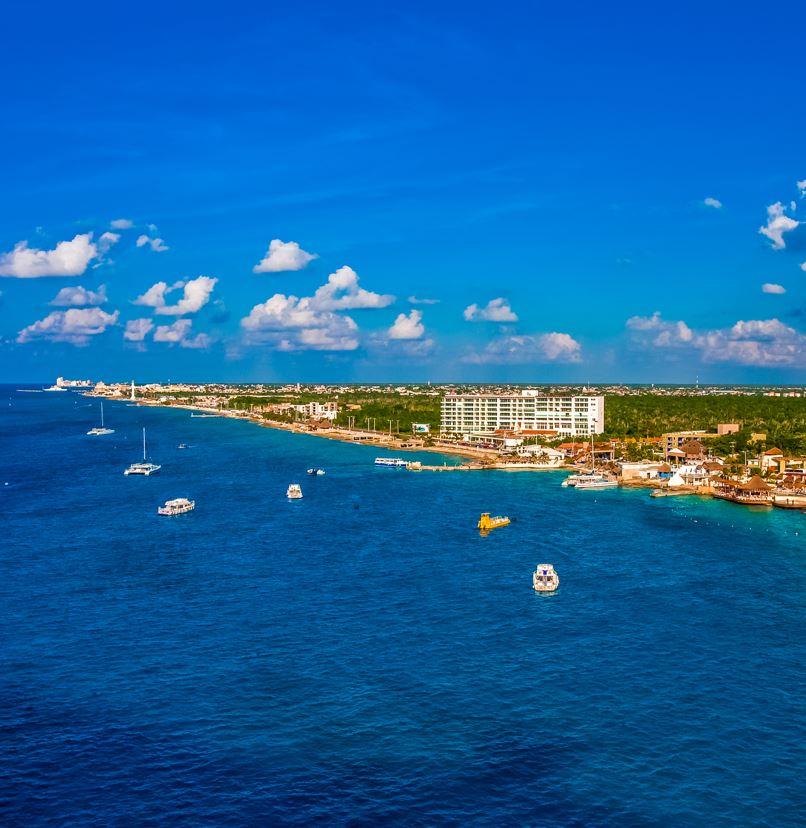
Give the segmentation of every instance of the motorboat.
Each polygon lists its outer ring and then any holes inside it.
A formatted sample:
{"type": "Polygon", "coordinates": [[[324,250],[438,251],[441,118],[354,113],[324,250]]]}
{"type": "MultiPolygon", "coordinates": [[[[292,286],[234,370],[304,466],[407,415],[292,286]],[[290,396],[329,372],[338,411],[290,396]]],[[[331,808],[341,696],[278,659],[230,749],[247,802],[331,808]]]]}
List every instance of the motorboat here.
{"type": "Polygon", "coordinates": [[[303,494],[300,485],[295,483],[291,483],[288,487],[286,495],[288,499],[303,499],[303,494]]]}
{"type": "Polygon", "coordinates": [[[306,471],[308,475],[318,476],[322,476],[326,474],[325,470],[320,468],[310,468],[306,471]]]}
{"type": "Polygon", "coordinates": [[[618,486],[618,481],[614,479],[608,478],[602,475],[592,475],[589,479],[578,481],[574,487],[578,490],[594,490],[614,488],[618,486]]]}
{"type": "Polygon", "coordinates": [[[176,498],[165,502],[164,506],[158,507],[158,515],[172,516],[182,514],[191,511],[195,509],[195,502],[186,498],[176,498]]]}
{"type": "Polygon", "coordinates": [[[533,574],[533,587],[535,591],[542,592],[553,592],[559,587],[559,577],[552,564],[540,563],[537,567],[533,574]]]}
{"type": "Polygon", "coordinates": [[[131,464],[124,472],[124,475],[136,475],[149,476],[160,471],[161,466],[148,461],[147,456],[145,427],[143,429],[143,461],[131,464]]]}

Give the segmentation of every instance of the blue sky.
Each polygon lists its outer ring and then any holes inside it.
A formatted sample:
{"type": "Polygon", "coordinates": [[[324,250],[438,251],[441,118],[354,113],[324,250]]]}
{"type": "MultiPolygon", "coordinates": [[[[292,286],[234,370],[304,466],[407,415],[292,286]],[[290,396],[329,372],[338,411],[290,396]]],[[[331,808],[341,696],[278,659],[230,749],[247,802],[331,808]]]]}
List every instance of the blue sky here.
{"type": "Polygon", "coordinates": [[[801,382],[806,361],[806,116],[802,93],[804,6],[794,3],[745,10],[735,4],[677,4],[660,12],[644,4],[403,4],[345,4],[232,4],[143,4],[127,6],[10,3],[5,7],[0,146],[4,197],[0,201],[0,381],[47,380],[56,375],[147,380],[318,381],[568,381],[801,382]]]}

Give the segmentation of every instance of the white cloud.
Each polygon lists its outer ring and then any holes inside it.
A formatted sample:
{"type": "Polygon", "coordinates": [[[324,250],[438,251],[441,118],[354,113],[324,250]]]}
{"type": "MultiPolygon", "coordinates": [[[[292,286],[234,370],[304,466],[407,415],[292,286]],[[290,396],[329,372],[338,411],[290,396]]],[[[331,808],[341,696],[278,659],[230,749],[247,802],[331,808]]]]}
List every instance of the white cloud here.
{"type": "Polygon", "coordinates": [[[91,337],[102,333],[109,327],[117,323],[119,312],[107,313],[99,308],[71,308],[65,311],[54,311],[43,319],[37,321],[20,331],[16,342],[25,343],[38,339],[44,339],[56,342],[66,342],[76,345],[86,345],[91,337]]]}
{"type": "Polygon", "coordinates": [[[800,194],[801,198],[806,198],[806,179],[795,182],[800,194]]]}
{"type": "Polygon", "coordinates": [[[422,312],[412,309],[408,315],[401,313],[396,317],[395,321],[388,331],[389,338],[395,340],[414,340],[422,338],[425,332],[425,328],[422,322],[422,312]]]}
{"type": "Polygon", "coordinates": [[[253,268],[253,272],[258,273],[296,271],[304,269],[308,263],[318,257],[303,250],[296,241],[284,242],[278,239],[273,239],[264,258],[253,268]]]}
{"type": "Polygon", "coordinates": [[[155,252],[164,252],[170,249],[165,243],[163,239],[158,237],[150,237],[145,234],[141,234],[136,241],[136,245],[138,248],[148,246],[155,252]]]}
{"type": "Polygon", "coordinates": [[[156,313],[162,315],[180,315],[196,313],[207,304],[218,279],[205,276],[200,276],[193,280],[179,281],[170,286],[164,281],[156,283],[143,294],[133,300],[133,304],[145,306],[154,308],[156,313]],[[183,289],[183,297],[174,305],[166,305],[168,294],[179,289],[183,289]]]}
{"type": "Polygon", "coordinates": [[[581,362],[581,344],[567,333],[552,332],[544,334],[502,336],[489,342],[481,353],[473,353],[463,358],[465,362],[477,364],[526,364],[536,362],[550,362],[573,363],[581,362]]]}
{"type": "Polygon", "coordinates": [[[358,327],[352,318],[342,314],[318,310],[313,305],[313,297],[299,297],[275,294],[263,303],[254,306],[247,317],[241,319],[241,325],[250,340],[258,342],[273,342],[280,350],[355,350],[359,343],[356,337],[358,327]]]}
{"type": "Polygon", "coordinates": [[[329,275],[327,283],[318,288],[311,300],[311,305],[318,310],[329,311],[337,310],[374,309],[387,307],[395,301],[395,297],[391,295],[384,295],[365,290],[358,285],[359,275],[351,268],[346,265],[329,275]]]}
{"type": "Polygon", "coordinates": [[[62,288],[57,294],[55,298],[49,303],[51,306],[66,307],[95,306],[107,303],[106,286],[101,284],[96,292],[81,286],[67,287],[62,288]]]}
{"type": "Polygon", "coordinates": [[[154,328],[154,322],[149,318],[138,318],[127,322],[123,336],[125,340],[135,342],[142,342],[150,331],[154,328]]]}
{"type": "Polygon", "coordinates": [[[723,205],[721,201],[715,198],[711,197],[706,197],[703,201],[703,205],[716,209],[721,209],[723,205]]]}
{"type": "Polygon", "coordinates": [[[127,229],[131,229],[134,225],[133,221],[129,219],[123,218],[111,220],[110,225],[113,229],[123,230],[127,229]]]}
{"type": "Polygon", "coordinates": [[[35,278],[51,276],[78,276],[84,273],[90,261],[98,256],[98,249],[92,241],[92,233],[77,234],[72,240],[59,242],[53,250],[42,250],[35,248],[29,248],[26,241],[17,242],[12,252],[0,253],[0,276],[7,276],[19,278],[35,278]]]}
{"type": "Polygon", "coordinates": [[[194,349],[209,347],[211,341],[209,336],[204,333],[200,333],[193,337],[189,336],[192,329],[192,319],[179,319],[170,325],[159,326],[155,329],[153,337],[154,342],[167,343],[173,345],[178,344],[180,347],[194,349]]]}
{"type": "Polygon", "coordinates": [[[762,292],[769,294],[786,294],[786,289],[781,285],[773,283],[764,283],[761,288],[762,292]]]}
{"type": "Polygon", "coordinates": [[[156,306],[156,314],[167,315],[177,315],[192,314],[197,312],[208,303],[211,294],[218,281],[217,278],[204,276],[202,275],[193,280],[186,281],[183,286],[183,297],[174,305],[156,306]]]}
{"type": "Polygon", "coordinates": [[[490,300],[486,306],[481,308],[476,304],[472,304],[464,310],[464,319],[467,321],[488,321],[504,323],[509,322],[517,322],[519,317],[511,310],[508,300],[500,297],[490,300]]]}
{"type": "Polygon", "coordinates": [[[98,238],[97,247],[98,251],[101,256],[105,255],[113,245],[117,243],[121,238],[120,234],[106,231],[98,238]]]}
{"type": "Polygon", "coordinates": [[[801,270],[806,271],[806,262],[803,262],[800,266],[801,270]]]}
{"type": "Polygon", "coordinates": [[[784,234],[793,230],[801,223],[784,214],[787,208],[779,201],[767,207],[767,224],[759,228],[759,233],[767,237],[772,243],[772,249],[779,250],[785,248],[784,234]]]}
{"type": "Polygon", "coordinates": [[[672,347],[691,343],[694,337],[694,333],[684,321],[666,321],[661,318],[660,312],[656,311],[649,317],[634,316],[627,320],[626,325],[628,329],[637,332],[648,334],[652,344],[659,347],[672,347]]]}
{"type": "Polygon", "coordinates": [[[710,330],[699,333],[693,331],[683,322],[667,322],[657,312],[651,317],[634,317],[627,321],[627,327],[635,333],[639,345],[645,347],[650,344],[662,348],[688,348],[690,352],[698,353],[704,362],[732,362],[743,365],[762,367],[802,365],[806,364],[806,336],[777,319],[759,320],[739,320],[731,328],[710,330]]]}
{"type": "Polygon", "coordinates": [[[440,299],[423,298],[419,298],[414,295],[408,297],[407,301],[413,305],[435,305],[440,303],[440,299]]]}

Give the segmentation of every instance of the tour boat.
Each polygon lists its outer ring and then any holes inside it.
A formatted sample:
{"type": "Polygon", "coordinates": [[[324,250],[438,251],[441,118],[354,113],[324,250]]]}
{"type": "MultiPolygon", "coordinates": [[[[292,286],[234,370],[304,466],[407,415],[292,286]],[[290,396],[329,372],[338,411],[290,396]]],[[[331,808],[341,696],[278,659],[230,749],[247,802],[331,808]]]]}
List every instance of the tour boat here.
{"type": "Polygon", "coordinates": [[[540,563],[537,567],[533,574],[533,587],[535,591],[542,592],[553,592],[559,587],[559,577],[552,564],[548,564],[540,563]]]}
{"type": "Polygon", "coordinates": [[[167,500],[164,506],[158,507],[158,514],[163,515],[170,516],[182,514],[191,511],[195,508],[195,502],[185,498],[175,498],[177,499],[167,500]]]}
{"type": "Polygon", "coordinates": [[[375,465],[387,467],[406,467],[409,461],[399,458],[393,458],[379,457],[374,460],[375,465]]]}
{"type": "Polygon", "coordinates": [[[510,519],[505,516],[499,516],[491,517],[489,512],[482,513],[477,525],[478,529],[484,532],[510,524],[510,519]]]}
{"type": "Polygon", "coordinates": [[[599,474],[591,472],[583,472],[581,473],[573,474],[564,480],[561,485],[564,487],[576,487],[578,483],[601,478],[599,474]]]}
{"type": "Polygon", "coordinates": [[[100,405],[101,409],[101,427],[94,427],[86,433],[91,436],[95,436],[106,435],[114,433],[113,429],[106,428],[104,425],[104,418],[103,401],[100,405]]]}
{"type": "Polygon", "coordinates": [[[589,479],[577,481],[575,488],[578,490],[593,490],[614,488],[618,486],[617,480],[604,477],[603,475],[591,475],[589,479]]]}
{"type": "Polygon", "coordinates": [[[320,468],[309,468],[306,473],[309,475],[321,476],[326,474],[325,470],[320,468]]]}
{"type": "Polygon", "coordinates": [[[160,471],[161,466],[148,462],[146,448],[146,439],[145,428],[143,428],[143,461],[131,464],[124,472],[124,475],[140,475],[149,476],[160,471]]]}
{"type": "Polygon", "coordinates": [[[292,499],[303,499],[303,494],[300,485],[295,483],[293,483],[288,486],[287,493],[287,498],[292,499]]]}

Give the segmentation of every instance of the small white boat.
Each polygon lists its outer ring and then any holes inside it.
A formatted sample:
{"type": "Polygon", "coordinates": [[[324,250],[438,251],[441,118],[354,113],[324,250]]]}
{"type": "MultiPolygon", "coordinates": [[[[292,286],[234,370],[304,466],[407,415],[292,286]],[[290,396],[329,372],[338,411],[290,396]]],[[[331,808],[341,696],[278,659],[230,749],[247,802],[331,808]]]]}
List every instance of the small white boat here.
{"type": "Polygon", "coordinates": [[[326,474],[325,470],[320,468],[309,468],[307,471],[307,475],[322,476],[326,474]]]}
{"type": "Polygon", "coordinates": [[[287,493],[287,499],[303,499],[303,494],[300,485],[295,483],[293,483],[288,486],[287,493]]]}
{"type": "Polygon", "coordinates": [[[401,458],[395,458],[377,457],[374,462],[375,465],[387,467],[406,467],[409,462],[401,458]]]}
{"type": "Polygon", "coordinates": [[[187,444],[183,443],[181,443],[178,445],[178,449],[186,449],[188,448],[187,444]]]}
{"type": "Polygon", "coordinates": [[[164,506],[158,507],[158,515],[172,516],[182,514],[191,511],[195,509],[195,502],[185,498],[178,498],[166,501],[164,506]]]}
{"type": "Polygon", "coordinates": [[[559,587],[559,577],[552,564],[548,564],[540,563],[537,567],[533,574],[533,587],[535,591],[542,592],[553,592],[559,587]]]}
{"type": "Polygon", "coordinates": [[[90,429],[87,433],[87,435],[92,436],[98,436],[111,434],[115,433],[113,429],[107,428],[104,425],[104,416],[103,401],[100,405],[101,409],[101,426],[90,429]]]}
{"type": "Polygon", "coordinates": [[[591,472],[583,472],[571,475],[562,482],[562,487],[576,487],[580,482],[584,482],[600,478],[601,475],[591,472]]]}
{"type": "Polygon", "coordinates": [[[143,461],[131,464],[124,472],[124,475],[138,475],[149,476],[160,471],[161,466],[147,461],[146,441],[145,428],[143,428],[143,461]]]}

